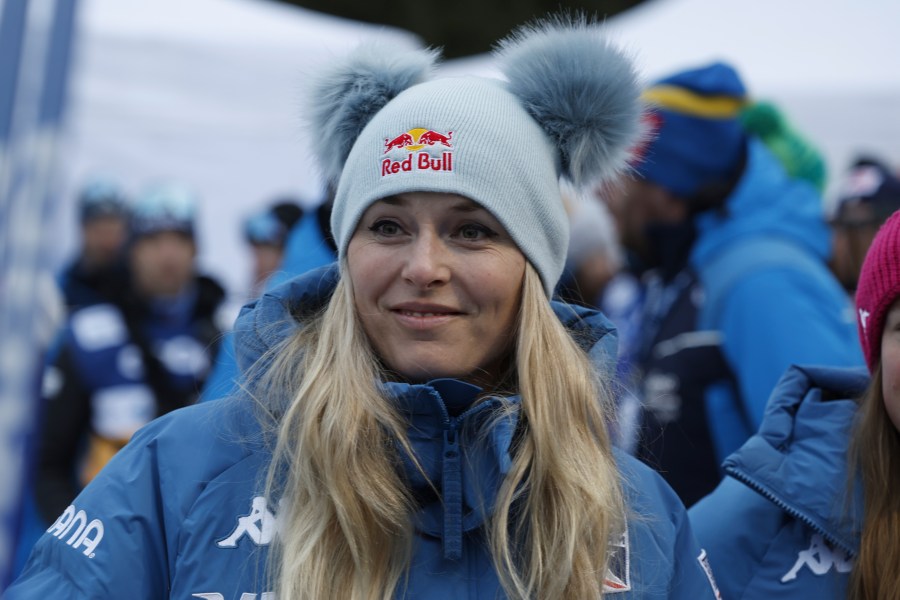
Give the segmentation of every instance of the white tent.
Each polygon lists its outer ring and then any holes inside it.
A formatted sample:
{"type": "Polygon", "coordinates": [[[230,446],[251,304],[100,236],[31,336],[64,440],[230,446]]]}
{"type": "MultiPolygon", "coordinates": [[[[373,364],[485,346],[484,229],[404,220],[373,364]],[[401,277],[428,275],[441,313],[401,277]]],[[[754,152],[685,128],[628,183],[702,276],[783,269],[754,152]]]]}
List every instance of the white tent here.
{"type": "Polygon", "coordinates": [[[182,182],[195,190],[201,201],[199,236],[201,268],[217,276],[238,298],[248,288],[250,261],[240,230],[242,218],[280,194],[300,195],[308,204],[320,201],[322,184],[309,155],[312,141],[305,138],[301,112],[307,74],[318,65],[375,36],[412,48],[420,42],[408,32],[348,21],[264,0],[82,0],[78,23],[68,121],[68,141],[62,153],[63,196],[53,238],[60,261],[73,250],[77,236],[72,198],[85,177],[101,174],[119,178],[128,192],[137,193],[146,185],[162,180],[182,182]]]}
{"type": "MultiPolygon", "coordinates": [[[[869,152],[900,168],[900,68],[896,65],[900,52],[900,2],[893,0],[647,0],[642,4],[608,19],[606,23],[611,39],[629,51],[646,81],[717,60],[727,61],[739,70],[752,97],[777,102],[795,127],[821,150],[828,164],[830,185],[825,198],[832,201],[836,183],[857,153],[869,152]]],[[[496,74],[496,69],[485,55],[455,62],[446,70],[454,74],[469,73],[496,74]]]]}
{"type": "MultiPolygon", "coordinates": [[[[132,192],[157,179],[176,179],[195,187],[202,201],[200,236],[202,267],[218,276],[237,295],[247,288],[249,261],[239,230],[242,217],[278,193],[297,193],[317,202],[321,185],[308,153],[312,144],[328,142],[305,139],[300,112],[306,74],[318,64],[377,34],[413,48],[419,41],[406,32],[345,21],[266,0],[82,0],[73,76],[69,145],[64,156],[66,200],[52,229],[60,258],[73,249],[75,232],[71,198],[84,176],[99,172],[118,176],[132,192]]],[[[900,53],[900,2],[891,0],[650,0],[607,21],[612,38],[632,52],[645,79],[717,59],[728,60],[740,70],[753,96],[778,102],[795,125],[824,152],[834,182],[856,152],[868,151],[900,166],[900,70],[895,63],[900,53]]],[[[483,56],[449,62],[445,74],[469,72],[497,74],[489,60],[483,56]]]]}

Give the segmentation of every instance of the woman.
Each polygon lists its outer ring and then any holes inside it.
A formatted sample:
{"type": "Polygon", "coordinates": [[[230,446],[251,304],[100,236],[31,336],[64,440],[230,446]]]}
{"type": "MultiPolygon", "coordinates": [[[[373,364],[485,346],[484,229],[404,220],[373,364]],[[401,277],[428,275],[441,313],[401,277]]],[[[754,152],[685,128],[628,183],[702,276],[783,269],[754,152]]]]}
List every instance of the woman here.
{"type": "Polygon", "coordinates": [[[725,598],[805,598],[900,599],[900,548],[900,492],[897,474],[900,469],[900,243],[900,211],[889,218],[876,235],[862,267],[856,301],[860,340],[869,371],[796,366],[788,371],[772,394],[760,432],[724,463],[728,476],[713,493],[689,510],[699,539],[707,548],[725,598]]]}
{"type": "Polygon", "coordinates": [[[331,224],[339,252],[338,265],[291,280],[244,310],[236,327],[236,352],[260,414],[251,421],[247,400],[206,403],[149,426],[48,531],[10,598],[57,596],[74,586],[73,596],[239,598],[597,598],[604,593],[646,598],[714,598],[712,578],[677,498],[654,473],[609,448],[604,370],[613,357],[611,328],[600,314],[548,302],[565,262],[568,229],[557,183],[561,173],[579,182],[616,172],[638,132],[638,92],[631,66],[586,24],[557,24],[526,32],[503,46],[508,83],[472,78],[423,81],[435,56],[429,53],[395,55],[382,48],[366,48],[334,67],[318,86],[317,139],[323,140],[321,162],[337,185],[331,224]]]}

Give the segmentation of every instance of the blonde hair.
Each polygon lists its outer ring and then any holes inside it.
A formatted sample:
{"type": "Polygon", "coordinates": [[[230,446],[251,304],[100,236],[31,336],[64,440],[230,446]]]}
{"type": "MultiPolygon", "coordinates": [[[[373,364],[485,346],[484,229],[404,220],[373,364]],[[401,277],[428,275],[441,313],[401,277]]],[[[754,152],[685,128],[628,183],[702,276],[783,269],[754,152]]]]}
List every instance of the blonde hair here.
{"type": "MultiPolygon", "coordinates": [[[[277,597],[299,600],[333,598],[386,600],[394,597],[410,564],[413,542],[413,501],[399,469],[398,447],[413,457],[403,420],[377,387],[384,374],[356,315],[349,278],[342,277],[325,311],[273,352],[256,396],[276,398],[289,393],[289,402],[280,421],[266,488],[267,498],[280,497],[279,530],[268,562],[277,597]]],[[[493,514],[486,525],[492,558],[508,598],[599,599],[607,569],[608,543],[621,535],[624,527],[624,502],[607,432],[609,395],[585,354],[554,315],[536,271],[527,264],[523,285],[513,376],[521,396],[522,434],[513,450],[513,464],[498,493],[493,514]]]]}
{"type": "Polygon", "coordinates": [[[860,542],[860,550],[850,576],[848,596],[851,600],[900,600],[900,577],[896,571],[900,561],[900,476],[900,435],[887,414],[882,387],[882,366],[879,360],[869,386],[861,401],[861,414],[851,448],[851,464],[859,469],[850,469],[851,473],[859,473],[863,489],[863,510],[864,520],[860,542]]]}

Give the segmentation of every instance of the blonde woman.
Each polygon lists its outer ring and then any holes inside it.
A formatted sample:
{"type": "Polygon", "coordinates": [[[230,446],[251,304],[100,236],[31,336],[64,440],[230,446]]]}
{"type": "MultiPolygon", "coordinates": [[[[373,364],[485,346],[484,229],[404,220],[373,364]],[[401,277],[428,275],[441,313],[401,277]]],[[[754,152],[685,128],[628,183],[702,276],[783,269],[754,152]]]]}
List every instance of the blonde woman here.
{"type": "Polygon", "coordinates": [[[43,537],[10,598],[71,597],[250,599],[529,598],[715,598],[713,579],[676,496],[652,471],[612,450],[608,440],[608,369],[614,357],[614,335],[601,314],[549,301],[567,257],[567,221],[557,182],[562,174],[578,183],[615,174],[639,131],[638,87],[630,64],[603,40],[594,25],[558,22],[527,30],[502,46],[508,82],[469,78],[428,80],[434,53],[400,54],[379,46],[355,53],[318,81],[315,123],[325,172],[338,184],[331,224],[340,254],[337,265],[293,279],[244,309],[235,330],[238,360],[247,370],[248,397],[208,403],[158,421],[143,431],[43,537]]]}

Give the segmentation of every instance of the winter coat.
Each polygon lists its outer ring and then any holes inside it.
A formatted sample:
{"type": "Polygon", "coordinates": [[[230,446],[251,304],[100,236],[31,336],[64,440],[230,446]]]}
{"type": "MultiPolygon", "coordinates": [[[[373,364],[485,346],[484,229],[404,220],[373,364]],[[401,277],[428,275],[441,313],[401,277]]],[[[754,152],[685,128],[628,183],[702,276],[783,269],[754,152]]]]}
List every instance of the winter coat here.
{"type": "Polygon", "coordinates": [[[721,478],[720,463],[758,429],[769,395],[783,372],[792,364],[863,365],[851,301],[827,267],[831,235],[823,214],[821,197],[809,183],[790,178],[775,157],[757,139],[749,139],[745,170],[721,209],[706,210],[694,217],[695,241],[691,244],[686,267],[659,290],[648,289],[646,303],[648,330],[643,365],[645,372],[643,398],[648,411],[643,458],[661,470],[687,504],[711,491],[721,478]]]}
{"type": "Polygon", "coordinates": [[[153,304],[145,302],[127,292],[121,292],[115,303],[99,303],[74,312],[61,333],[57,351],[46,370],[43,391],[46,403],[38,460],[35,495],[42,516],[50,522],[71,502],[82,485],[91,479],[137,430],[159,415],[193,403],[208,372],[220,332],[215,318],[225,293],[217,283],[206,277],[198,277],[191,291],[177,300],[153,304]]]}
{"type": "Polygon", "coordinates": [[[783,376],[772,395],[760,431],[724,462],[727,476],[716,490],[690,509],[689,515],[699,540],[707,550],[724,599],[844,598],[849,572],[858,549],[862,520],[859,486],[849,483],[847,450],[858,405],[854,399],[860,397],[868,382],[867,370],[792,366],[783,376]]]}
{"type": "MultiPolygon", "coordinates": [[[[261,486],[271,458],[249,401],[237,398],[199,404],[164,416],[143,429],[56,521],[37,545],[22,576],[9,589],[7,599],[109,597],[149,598],[265,599],[269,590],[264,580],[267,549],[275,534],[279,498],[265,498],[261,486]]],[[[494,420],[497,401],[486,401],[464,410],[481,390],[463,381],[443,379],[424,384],[384,383],[408,423],[408,434],[416,456],[442,495],[438,498],[407,458],[403,467],[420,509],[414,514],[415,538],[407,586],[398,591],[397,597],[439,599],[500,599],[500,584],[484,543],[483,524],[502,477],[510,466],[510,450],[518,419],[518,410],[494,420]],[[478,435],[472,430],[491,421],[487,435],[478,435]]],[[[715,598],[705,554],[695,541],[686,513],[676,496],[654,472],[629,457],[617,454],[629,515],[626,535],[610,544],[615,566],[606,575],[605,586],[611,598],[715,598]]],[[[313,311],[329,297],[336,281],[336,268],[314,271],[272,291],[244,310],[236,326],[236,349],[240,365],[253,360],[299,326],[295,318],[313,311]]],[[[611,361],[615,340],[608,322],[600,314],[557,304],[556,311],[596,360],[611,361]]],[[[518,397],[507,401],[517,407],[518,397]]]]}

